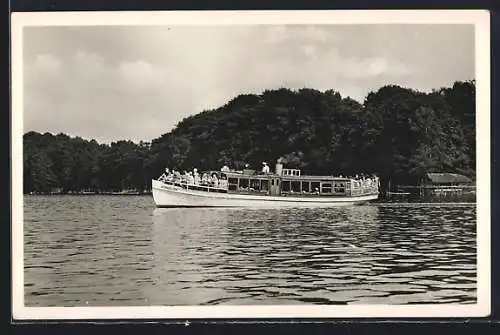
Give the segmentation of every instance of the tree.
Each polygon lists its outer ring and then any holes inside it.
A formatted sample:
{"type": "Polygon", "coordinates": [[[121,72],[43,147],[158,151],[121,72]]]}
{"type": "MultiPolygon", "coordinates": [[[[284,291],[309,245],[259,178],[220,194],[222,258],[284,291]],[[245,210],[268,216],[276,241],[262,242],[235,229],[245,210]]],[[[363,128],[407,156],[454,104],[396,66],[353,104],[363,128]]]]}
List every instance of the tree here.
{"type": "Polygon", "coordinates": [[[131,141],[117,141],[108,145],[60,134],[29,132],[24,135],[24,192],[47,190],[53,187],[62,187],[65,191],[86,189],[103,190],[120,190],[124,188],[148,189],[152,178],[159,176],[166,167],[182,171],[196,167],[200,170],[218,169],[224,165],[241,168],[248,164],[255,169],[259,169],[263,161],[274,163],[280,156],[289,167],[298,167],[308,174],[351,175],[362,173],[377,173],[384,184],[390,180],[399,183],[417,183],[425,172],[456,172],[473,176],[475,169],[475,81],[453,83],[452,87],[425,93],[393,85],[385,86],[367,95],[363,105],[330,89],[324,92],[312,89],[291,90],[284,88],[264,91],[261,95],[241,94],[217,109],[207,110],[181,120],[175,128],[148,143],[144,142],[137,144],[131,141]]]}
{"type": "Polygon", "coordinates": [[[365,157],[370,157],[373,169],[379,172],[384,181],[391,179],[400,183],[417,183],[425,172],[453,172],[462,167],[467,160],[467,146],[460,123],[452,114],[450,107],[444,99],[432,93],[427,94],[395,86],[386,86],[377,91],[368,95],[365,101],[365,114],[363,115],[364,135],[366,142],[363,148],[365,157]]]}

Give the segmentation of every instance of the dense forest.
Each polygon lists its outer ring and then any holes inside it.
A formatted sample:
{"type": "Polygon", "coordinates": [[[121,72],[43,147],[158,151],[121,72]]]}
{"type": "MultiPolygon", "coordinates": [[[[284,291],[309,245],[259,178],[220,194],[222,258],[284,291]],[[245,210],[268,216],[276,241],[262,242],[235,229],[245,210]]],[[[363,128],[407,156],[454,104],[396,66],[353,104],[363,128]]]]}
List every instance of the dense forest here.
{"type": "Polygon", "coordinates": [[[426,93],[396,86],[385,86],[367,95],[363,104],[330,90],[323,92],[312,89],[289,90],[284,88],[264,91],[261,95],[247,94],[240,95],[217,109],[205,111],[182,120],[174,129],[149,143],[125,141],[114,142],[108,145],[60,134],[29,132],[24,135],[24,192],[46,193],[58,187],[64,192],[86,190],[97,192],[127,189],[148,190],[151,178],[158,177],[166,166],[180,170],[197,169],[218,169],[224,165],[240,169],[245,163],[259,169],[262,161],[273,162],[281,156],[288,167],[299,167],[307,174],[336,174],[375,173],[379,175],[384,186],[390,179],[393,183],[416,184],[425,172],[455,172],[475,177],[475,81],[455,82],[452,87],[439,89],[426,93]]]}

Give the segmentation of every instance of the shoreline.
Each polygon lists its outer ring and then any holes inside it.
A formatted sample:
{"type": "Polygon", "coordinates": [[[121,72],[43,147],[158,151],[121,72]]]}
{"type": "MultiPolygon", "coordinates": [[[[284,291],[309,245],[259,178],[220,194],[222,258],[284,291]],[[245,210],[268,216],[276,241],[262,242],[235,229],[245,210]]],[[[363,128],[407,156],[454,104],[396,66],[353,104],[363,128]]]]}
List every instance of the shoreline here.
{"type": "MultiPolygon", "coordinates": [[[[433,204],[442,205],[452,204],[455,205],[473,205],[477,204],[477,200],[471,201],[466,201],[466,199],[456,199],[456,201],[451,201],[451,199],[443,199],[443,201],[432,201],[432,199],[425,199],[417,200],[419,199],[405,200],[401,199],[396,201],[396,200],[379,199],[370,202],[370,204],[404,204],[427,205],[433,204]]],[[[141,193],[124,193],[122,194],[118,193],[106,192],[104,193],[82,194],[83,193],[61,194],[23,194],[23,196],[61,196],[88,197],[92,196],[131,197],[139,197],[146,196],[150,197],[152,194],[147,192],[141,193]]]]}

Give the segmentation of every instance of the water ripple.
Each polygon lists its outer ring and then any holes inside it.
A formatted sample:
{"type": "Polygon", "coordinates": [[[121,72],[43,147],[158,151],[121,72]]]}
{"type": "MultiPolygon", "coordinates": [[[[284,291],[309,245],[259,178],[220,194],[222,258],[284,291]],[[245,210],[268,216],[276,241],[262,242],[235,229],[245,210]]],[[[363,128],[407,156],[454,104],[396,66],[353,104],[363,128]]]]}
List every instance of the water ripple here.
{"type": "Polygon", "coordinates": [[[476,299],[476,208],[471,205],[389,204],[319,209],[155,209],[149,197],[118,197],[26,196],[25,201],[25,301],[28,306],[192,305],[237,304],[408,304],[431,303],[474,303],[476,299]]]}

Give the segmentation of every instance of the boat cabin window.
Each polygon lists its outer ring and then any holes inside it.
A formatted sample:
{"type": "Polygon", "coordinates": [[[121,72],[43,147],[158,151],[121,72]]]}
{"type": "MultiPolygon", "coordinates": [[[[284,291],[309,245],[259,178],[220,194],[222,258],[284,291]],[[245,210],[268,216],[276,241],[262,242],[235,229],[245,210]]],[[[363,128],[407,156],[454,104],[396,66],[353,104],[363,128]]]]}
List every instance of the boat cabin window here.
{"type": "Polygon", "coordinates": [[[282,191],[285,192],[290,192],[291,187],[290,182],[290,181],[283,180],[282,183],[282,191]]]}
{"type": "Polygon", "coordinates": [[[249,181],[250,180],[241,178],[240,180],[239,178],[239,189],[242,190],[248,190],[249,186],[249,181]]]}
{"type": "Polygon", "coordinates": [[[346,185],[346,183],[344,182],[335,182],[334,185],[334,193],[345,193],[346,185]]]}
{"type": "Polygon", "coordinates": [[[236,178],[228,178],[228,188],[229,190],[236,191],[238,186],[238,179],[236,178]]]}
{"type": "Polygon", "coordinates": [[[302,192],[308,192],[312,191],[310,189],[310,182],[302,182],[301,188],[302,190],[302,192]]]}
{"type": "Polygon", "coordinates": [[[321,193],[331,193],[332,191],[332,183],[330,182],[322,182],[321,185],[321,193]]]}
{"type": "Polygon", "coordinates": [[[282,175],[285,176],[300,176],[300,170],[298,169],[283,169],[282,171],[282,175]]]}
{"type": "Polygon", "coordinates": [[[228,179],[228,185],[229,183],[228,189],[232,191],[258,192],[265,191],[269,191],[269,180],[257,178],[251,178],[239,177],[235,176],[237,177],[232,177],[228,179]]]}
{"type": "Polygon", "coordinates": [[[320,182],[311,182],[311,192],[314,193],[319,192],[320,190],[320,182]]]}
{"type": "Polygon", "coordinates": [[[291,189],[293,192],[300,193],[301,191],[301,182],[299,181],[292,181],[291,184],[291,189]]]}
{"type": "Polygon", "coordinates": [[[250,180],[250,189],[252,190],[259,191],[260,189],[260,180],[258,179],[252,179],[254,180],[250,180]]]}
{"type": "Polygon", "coordinates": [[[269,181],[267,180],[261,180],[261,185],[260,189],[263,191],[268,191],[269,189],[269,181]]]}

